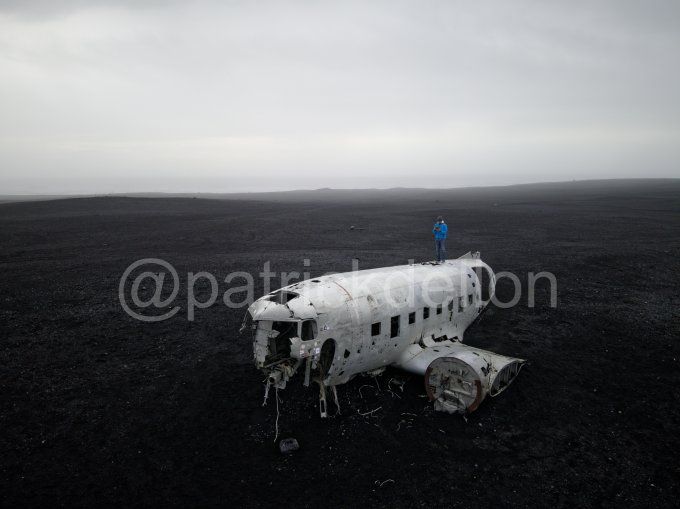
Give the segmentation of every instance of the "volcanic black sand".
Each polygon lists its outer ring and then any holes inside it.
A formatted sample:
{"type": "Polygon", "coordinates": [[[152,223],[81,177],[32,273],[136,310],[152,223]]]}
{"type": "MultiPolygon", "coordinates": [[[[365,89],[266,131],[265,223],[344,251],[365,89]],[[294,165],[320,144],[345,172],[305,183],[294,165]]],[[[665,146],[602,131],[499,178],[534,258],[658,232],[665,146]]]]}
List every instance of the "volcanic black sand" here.
{"type": "MultiPolygon", "coordinates": [[[[293,506],[482,507],[516,505],[565,506],[673,506],[680,497],[680,347],[679,284],[680,268],[680,180],[572,183],[471,190],[320,191],[244,196],[229,199],[100,197],[0,204],[1,321],[0,326],[0,495],[3,505],[180,505],[293,506]],[[280,429],[300,440],[301,450],[285,457],[274,446],[276,403],[273,392],[264,408],[262,375],[252,366],[251,343],[237,332],[245,309],[228,309],[221,301],[226,290],[244,281],[223,282],[231,271],[246,271],[256,276],[256,298],[264,292],[258,274],[269,259],[273,273],[310,270],[313,275],[351,269],[351,258],[358,258],[362,269],[432,259],[431,225],[439,213],[449,221],[449,257],[477,249],[496,272],[513,271],[524,288],[519,305],[509,309],[491,308],[465,336],[469,344],[529,360],[511,388],[466,418],[435,413],[424,396],[423,379],[390,370],[376,379],[360,377],[339,389],[342,414],[321,421],[315,388],[303,389],[299,375],[280,394],[280,429]],[[179,314],[159,323],[143,323],[125,315],[118,298],[119,279],[130,263],[151,256],[173,263],[180,277],[179,314]],[[219,279],[219,301],[186,320],[187,276],[188,272],[211,271],[219,279]],[[527,274],[542,271],[554,272],[558,282],[558,307],[550,308],[547,279],[538,282],[535,308],[527,307],[527,274]],[[395,382],[406,380],[403,393],[395,382]]],[[[502,301],[512,298],[513,285],[505,278],[498,289],[502,301]]],[[[196,284],[198,298],[209,298],[209,288],[205,281],[196,284]]]]}

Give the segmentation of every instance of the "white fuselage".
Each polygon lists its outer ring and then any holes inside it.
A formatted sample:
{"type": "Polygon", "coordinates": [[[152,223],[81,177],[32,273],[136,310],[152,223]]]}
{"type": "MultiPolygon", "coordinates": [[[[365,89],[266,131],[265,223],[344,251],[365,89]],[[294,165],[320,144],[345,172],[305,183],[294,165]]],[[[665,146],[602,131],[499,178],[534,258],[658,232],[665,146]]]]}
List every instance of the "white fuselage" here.
{"type": "Polygon", "coordinates": [[[464,332],[488,303],[493,295],[495,280],[492,270],[475,255],[437,264],[427,263],[382,268],[329,275],[293,284],[264,296],[251,305],[247,318],[252,320],[253,340],[256,365],[268,375],[271,382],[280,387],[300,368],[305,372],[305,385],[312,379],[326,387],[344,383],[357,374],[378,371],[392,365],[408,368],[410,360],[426,348],[462,341],[464,332]],[[482,289],[481,272],[487,272],[488,281],[482,289]]]}

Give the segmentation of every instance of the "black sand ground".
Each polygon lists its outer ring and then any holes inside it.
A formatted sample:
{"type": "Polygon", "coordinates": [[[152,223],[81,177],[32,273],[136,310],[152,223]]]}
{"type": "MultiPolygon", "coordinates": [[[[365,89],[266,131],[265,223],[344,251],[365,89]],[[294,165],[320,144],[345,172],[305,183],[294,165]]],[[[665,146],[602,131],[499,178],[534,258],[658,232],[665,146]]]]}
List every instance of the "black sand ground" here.
{"type": "MultiPolygon", "coordinates": [[[[256,200],[101,197],[0,205],[0,499],[4,505],[201,505],[344,507],[362,504],[404,507],[539,505],[674,506],[680,496],[679,375],[680,184],[677,180],[564,184],[470,191],[313,192],[255,196],[256,200]],[[243,312],[218,304],[196,312],[195,322],[187,322],[185,305],[178,315],[161,323],[140,323],[123,313],[116,290],[124,269],[138,258],[159,257],[175,265],[183,282],[177,302],[186,299],[186,272],[210,271],[218,277],[220,299],[229,286],[223,278],[233,270],[258,273],[268,259],[274,272],[304,270],[303,259],[310,259],[312,274],[349,270],[352,257],[359,258],[361,269],[431,259],[430,222],[440,213],[447,217],[452,234],[447,247],[451,256],[477,249],[496,271],[514,271],[526,289],[518,307],[490,310],[465,338],[470,344],[530,360],[513,386],[466,418],[435,414],[423,396],[422,379],[391,371],[376,379],[359,378],[340,388],[342,414],[326,421],[319,420],[315,390],[304,390],[297,379],[282,393],[280,427],[300,439],[301,451],[283,458],[273,447],[275,399],[262,409],[262,376],[251,366],[251,345],[237,334],[243,312]],[[546,282],[539,283],[535,308],[526,306],[527,273],[551,270],[558,278],[558,307],[550,308],[546,282]],[[404,392],[386,390],[392,377],[407,380],[404,392]]],[[[498,289],[505,300],[513,293],[507,279],[498,289]]]]}

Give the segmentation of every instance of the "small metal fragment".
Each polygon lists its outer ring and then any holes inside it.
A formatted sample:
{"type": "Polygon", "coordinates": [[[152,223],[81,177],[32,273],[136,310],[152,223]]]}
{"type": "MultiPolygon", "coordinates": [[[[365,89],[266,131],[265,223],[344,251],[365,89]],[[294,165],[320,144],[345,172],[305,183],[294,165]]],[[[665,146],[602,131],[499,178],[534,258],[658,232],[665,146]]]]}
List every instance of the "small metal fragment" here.
{"type": "Polygon", "coordinates": [[[292,437],[282,439],[279,443],[279,449],[282,454],[289,454],[298,450],[299,448],[299,444],[297,440],[292,437]]]}

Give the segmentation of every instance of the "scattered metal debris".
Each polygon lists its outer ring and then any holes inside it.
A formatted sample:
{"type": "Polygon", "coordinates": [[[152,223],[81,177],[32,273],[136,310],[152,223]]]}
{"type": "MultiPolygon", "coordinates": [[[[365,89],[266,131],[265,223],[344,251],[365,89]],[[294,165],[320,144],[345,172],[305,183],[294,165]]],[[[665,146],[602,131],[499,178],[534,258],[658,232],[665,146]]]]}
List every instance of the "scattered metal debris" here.
{"type": "Polygon", "coordinates": [[[360,386],[358,391],[361,398],[363,399],[363,395],[362,390],[367,387],[371,389],[375,389],[376,388],[371,385],[369,385],[365,384],[365,385],[360,386]]]}
{"type": "Polygon", "coordinates": [[[394,480],[390,478],[383,481],[377,480],[375,481],[375,485],[382,487],[387,483],[395,483],[395,481],[394,480]]]}
{"type": "Polygon", "coordinates": [[[280,415],[279,406],[278,388],[277,387],[275,392],[276,406],[276,411],[275,432],[275,436],[274,441],[276,442],[277,439],[279,434],[279,430],[278,423],[280,415]]]}
{"type": "Polygon", "coordinates": [[[269,390],[271,385],[268,381],[265,385],[265,390],[264,397],[262,405],[263,407],[266,406],[268,398],[269,392],[269,390]]]}
{"type": "Polygon", "coordinates": [[[406,384],[406,380],[397,379],[395,378],[391,378],[388,382],[388,387],[390,387],[394,383],[401,392],[403,393],[405,384],[406,384]]]}
{"type": "Polygon", "coordinates": [[[279,449],[282,454],[289,454],[298,450],[299,446],[298,440],[292,437],[288,437],[290,438],[285,438],[280,441],[278,445],[279,449]]]}
{"type": "Polygon", "coordinates": [[[364,413],[357,411],[358,414],[362,416],[367,416],[372,414],[382,409],[382,406],[379,407],[371,411],[364,413]]]}

